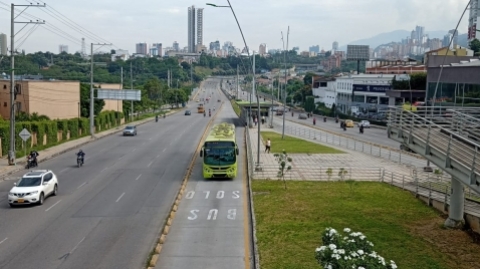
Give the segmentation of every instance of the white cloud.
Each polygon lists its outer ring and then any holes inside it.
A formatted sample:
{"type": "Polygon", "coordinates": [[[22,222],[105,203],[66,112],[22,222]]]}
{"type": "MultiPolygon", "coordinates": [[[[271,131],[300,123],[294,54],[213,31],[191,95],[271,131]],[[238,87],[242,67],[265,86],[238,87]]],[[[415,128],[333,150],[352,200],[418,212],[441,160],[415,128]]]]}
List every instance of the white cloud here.
{"type": "MultiPolygon", "coordinates": [[[[370,37],[380,33],[401,29],[411,30],[417,25],[425,26],[426,30],[448,30],[454,28],[469,0],[449,0],[437,1],[415,0],[365,0],[359,1],[341,0],[230,0],[241,26],[248,44],[253,49],[258,49],[259,43],[267,43],[269,48],[282,48],[280,31],[286,35],[287,27],[291,27],[289,47],[298,46],[302,49],[318,44],[326,49],[330,49],[332,42],[336,40],[342,45],[352,41],[370,37]]],[[[193,4],[204,9],[204,39],[205,45],[218,39],[222,42],[231,41],[237,46],[242,47],[243,42],[233,15],[228,8],[216,8],[204,5],[209,1],[219,5],[228,5],[226,0],[207,0],[203,2],[182,0],[158,1],[151,0],[123,1],[104,0],[100,1],[87,0],[79,1],[51,0],[46,4],[88,30],[122,48],[132,51],[138,42],[160,42],[169,47],[173,41],[178,41],[181,47],[186,46],[187,34],[187,7],[193,4]]],[[[81,37],[87,37],[87,43],[93,42],[87,31],[80,32],[70,28],[64,23],[49,15],[52,9],[30,8],[26,12],[46,20],[47,24],[61,29],[76,39],[72,41],[46,31],[43,26],[36,30],[22,46],[28,52],[49,50],[57,53],[59,44],[68,44],[71,52],[79,50],[81,37]]],[[[0,32],[10,33],[9,12],[0,9],[0,32]]],[[[460,33],[466,33],[468,11],[459,28],[460,33]]],[[[9,3],[1,0],[0,6],[8,9],[9,3]]],[[[16,4],[25,4],[18,0],[16,4]]]]}

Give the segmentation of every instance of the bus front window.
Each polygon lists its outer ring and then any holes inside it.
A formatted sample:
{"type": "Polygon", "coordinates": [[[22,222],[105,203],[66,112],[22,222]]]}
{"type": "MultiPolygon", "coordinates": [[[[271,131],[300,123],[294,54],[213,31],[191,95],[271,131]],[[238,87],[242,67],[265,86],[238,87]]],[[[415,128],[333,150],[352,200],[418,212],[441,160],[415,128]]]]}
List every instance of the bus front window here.
{"type": "Polygon", "coordinates": [[[204,160],[205,164],[210,165],[231,165],[235,163],[236,161],[235,147],[229,146],[231,147],[227,147],[224,145],[212,145],[210,146],[206,146],[205,149],[205,153],[204,160]]]}

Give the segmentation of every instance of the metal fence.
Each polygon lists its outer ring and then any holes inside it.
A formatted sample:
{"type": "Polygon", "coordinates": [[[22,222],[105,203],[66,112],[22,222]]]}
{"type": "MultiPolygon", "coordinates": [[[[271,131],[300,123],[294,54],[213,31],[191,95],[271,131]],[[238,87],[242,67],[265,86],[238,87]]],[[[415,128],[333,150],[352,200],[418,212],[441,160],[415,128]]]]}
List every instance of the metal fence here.
{"type": "MultiPolygon", "coordinates": [[[[375,157],[379,157],[397,163],[406,165],[410,167],[425,167],[427,164],[427,160],[420,156],[414,154],[377,145],[353,139],[318,130],[314,130],[309,128],[295,127],[285,125],[285,132],[288,134],[305,139],[314,140],[319,142],[336,146],[370,155],[375,157]]],[[[274,123],[274,127],[282,128],[280,124],[274,123]]]]}

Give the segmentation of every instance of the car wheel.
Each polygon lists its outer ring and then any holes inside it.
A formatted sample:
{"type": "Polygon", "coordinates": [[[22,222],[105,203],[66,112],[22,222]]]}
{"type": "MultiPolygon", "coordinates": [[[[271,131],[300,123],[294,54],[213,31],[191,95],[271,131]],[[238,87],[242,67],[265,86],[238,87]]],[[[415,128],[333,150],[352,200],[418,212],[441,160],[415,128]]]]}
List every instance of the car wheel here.
{"type": "Polygon", "coordinates": [[[43,205],[44,201],[44,196],[43,192],[42,192],[39,197],[38,205],[39,203],[39,205],[43,205]]]}
{"type": "Polygon", "coordinates": [[[52,195],[53,196],[57,196],[58,194],[58,186],[59,185],[55,184],[54,189],[52,195]]]}

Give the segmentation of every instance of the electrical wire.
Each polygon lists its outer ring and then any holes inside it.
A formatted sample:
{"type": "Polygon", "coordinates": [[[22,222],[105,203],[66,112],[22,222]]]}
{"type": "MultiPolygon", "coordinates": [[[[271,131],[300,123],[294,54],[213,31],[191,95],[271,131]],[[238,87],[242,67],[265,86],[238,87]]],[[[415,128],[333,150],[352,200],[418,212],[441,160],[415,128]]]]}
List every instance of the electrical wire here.
{"type": "Polygon", "coordinates": [[[18,41],[21,43],[15,48],[16,50],[21,47],[28,38],[40,25],[41,24],[37,24],[33,26],[30,31],[28,31],[24,39],[22,40],[24,41],[18,41]]]}

